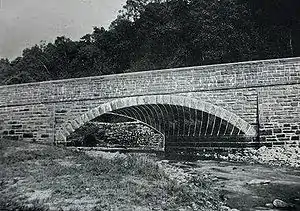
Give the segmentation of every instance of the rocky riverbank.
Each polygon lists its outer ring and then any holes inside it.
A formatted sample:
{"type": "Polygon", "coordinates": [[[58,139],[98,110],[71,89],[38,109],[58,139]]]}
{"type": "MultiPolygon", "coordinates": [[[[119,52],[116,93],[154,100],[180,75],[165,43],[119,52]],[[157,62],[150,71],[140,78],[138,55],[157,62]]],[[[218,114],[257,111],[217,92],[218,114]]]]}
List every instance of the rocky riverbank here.
{"type": "Polygon", "coordinates": [[[298,147],[291,146],[287,146],[268,148],[264,146],[257,149],[246,149],[241,152],[231,153],[230,153],[226,156],[219,156],[221,159],[230,161],[234,161],[250,163],[258,163],[273,166],[283,166],[287,167],[300,168],[300,148],[298,147]]]}

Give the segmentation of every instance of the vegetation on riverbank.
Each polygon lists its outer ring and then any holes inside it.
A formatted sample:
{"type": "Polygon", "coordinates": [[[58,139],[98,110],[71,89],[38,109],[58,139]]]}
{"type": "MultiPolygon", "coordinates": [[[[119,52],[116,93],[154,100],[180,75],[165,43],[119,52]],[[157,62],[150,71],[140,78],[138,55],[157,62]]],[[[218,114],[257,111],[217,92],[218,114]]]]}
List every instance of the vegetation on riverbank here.
{"type": "Polygon", "coordinates": [[[52,146],[34,144],[30,143],[5,140],[0,140],[0,180],[1,184],[0,188],[0,209],[9,210],[125,210],[219,210],[219,201],[214,191],[210,189],[209,180],[199,178],[195,180],[184,183],[178,183],[175,178],[170,178],[166,172],[156,163],[154,158],[150,156],[126,155],[115,156],[111,158],[90,156],[82,152],[78,152],[52,146]]]}

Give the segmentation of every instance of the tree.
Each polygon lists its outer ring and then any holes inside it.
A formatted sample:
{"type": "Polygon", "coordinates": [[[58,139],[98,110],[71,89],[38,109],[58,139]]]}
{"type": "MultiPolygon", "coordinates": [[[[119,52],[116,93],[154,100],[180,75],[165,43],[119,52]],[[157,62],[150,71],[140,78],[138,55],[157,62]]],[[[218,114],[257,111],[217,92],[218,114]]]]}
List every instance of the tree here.
{"type": "Polygon", "coordinates": [[[7,59],[0,59],[0,85],[4,85],[7,84],[7,83],[9,79],[13,74],[13,69],[11,65],[9,60],[7,59]]]}
{"type": "Polygon", "coordinates": [[[0,66],[0,79],[6,83],[18,83],[99,75],[136,71],[220,63],[295,56],[300,56],[300,0],[255,0],[251,1],[241,0],[127,0],[118,17],[111,24],[108,30],[101,27],[94,27],[93,33],[84,35],[79,41],[73,41],[63,36],[57,37],[54,43],[50,43],[25,49],[22,56],[11,62],[1,61],[0,66]]]}
{"type": "Polygon", "coordinates": [[[300,44],[299,46],[300,38],[300,1],[296,0],[255,0],[248,2],[249,8],[251,8],[256,22],[259,26],[262,31],[262,35],[264,35],[265,42],[263,44],[263,48],[267,48],[272,57],[285,57],[296,56],[300,54],[300,44]]]}
{"type": "Polygon", "coordinates": [[[43,52],[41,47],[36,45],[36,46],[24,50],[23,53],[22,57],[20,57],[14,60],[11,64],[14,74],[8,79],[6,83],[20,83],[29,82],[42,81],[51,79],[49,70],[45,61],[45,59],[43,55],[43,52]]]}

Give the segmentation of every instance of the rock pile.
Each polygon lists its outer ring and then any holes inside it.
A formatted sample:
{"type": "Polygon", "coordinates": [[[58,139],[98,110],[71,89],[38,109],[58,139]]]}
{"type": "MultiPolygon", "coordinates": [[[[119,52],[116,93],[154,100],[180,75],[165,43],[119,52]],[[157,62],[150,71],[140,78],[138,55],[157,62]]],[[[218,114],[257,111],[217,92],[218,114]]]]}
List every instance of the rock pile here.
{"type": "Polygon", "coordinates": [[[93,122],[89,122],[77,130],[68,137],[68,139],[73,145],[78,147],[83,146],[88,146],[86,142],[93,137],[97,141],[91,146],[106,147],[115,147],[153,149],[157,149],[158,150],[162,148],[163,141],[162,135],[158,133],[153,129],[142,124],[138,122],[107,123],[93,122]],[[89,138],[87,141],[87,136],[89,138]]]}
{"type": "Polygon", "coordinates": [[[242,152],[236,153],[229,153],[228,156],[222,158],[228,159],[227,160],[243,162],[252,162],[271,165],[280,166],[287,166],[291,167],[298,168],[300,167],[300,148],[298,147],[290,146],[278,147],[268,148],[264,146],[256,150],[257,149],[246,149],[242,152]]]}

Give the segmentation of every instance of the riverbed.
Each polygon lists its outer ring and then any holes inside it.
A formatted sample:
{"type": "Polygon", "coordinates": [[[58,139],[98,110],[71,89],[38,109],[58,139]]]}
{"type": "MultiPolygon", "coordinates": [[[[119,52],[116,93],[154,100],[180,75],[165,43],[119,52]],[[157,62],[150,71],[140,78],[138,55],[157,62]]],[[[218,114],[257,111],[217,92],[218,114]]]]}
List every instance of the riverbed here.
{"type": "MultiPolygon", "coordinates": [[[[254,211],[265,210],[269,211],[284,210],[289,210],[300,211],[300,169],[281,166],[272,166],[264,164],[241,162],[226,161],[213,159],[198,159],[194,157],[176,156],[167,156],[161,155],[156,157],[158,163],[175,179],[179,180],[184,180],[184,178],[208,178],[211,182],[212,187],[218,191],[219,197],[223,202],[225,207],[242,211],[254,211]],[[277,199],[285,202],[289,205],[284,208],[278,208],[274,207],[273,202],[277,199]]],[[[100,152],[94,151],[90,151],[89,154],[100,155],[105,157],[115,155],[115,153],[100,152]]],[[[116,153],[119,156],[125,156],[125,154],[116,153]]]]}
{"type": "Polygon", "coordinates": [[[173,166],[182,170],[188,175],[194,177],[207,177],[211,179],[213,187],[218,190],[219,196],[228,207],[237,209],[242,211],[267,210],[282,210],[271,206],[274,199],[279,199],[289,204],[289,207],[285,208],[284,210],[300,210],[300,169],[295,169],[283,167],[276,167],[258,164],[239,163],[213,160],[200,160],[188,161],[183,159],[181,160],[163,160],[162,163],[173,166]]]}

